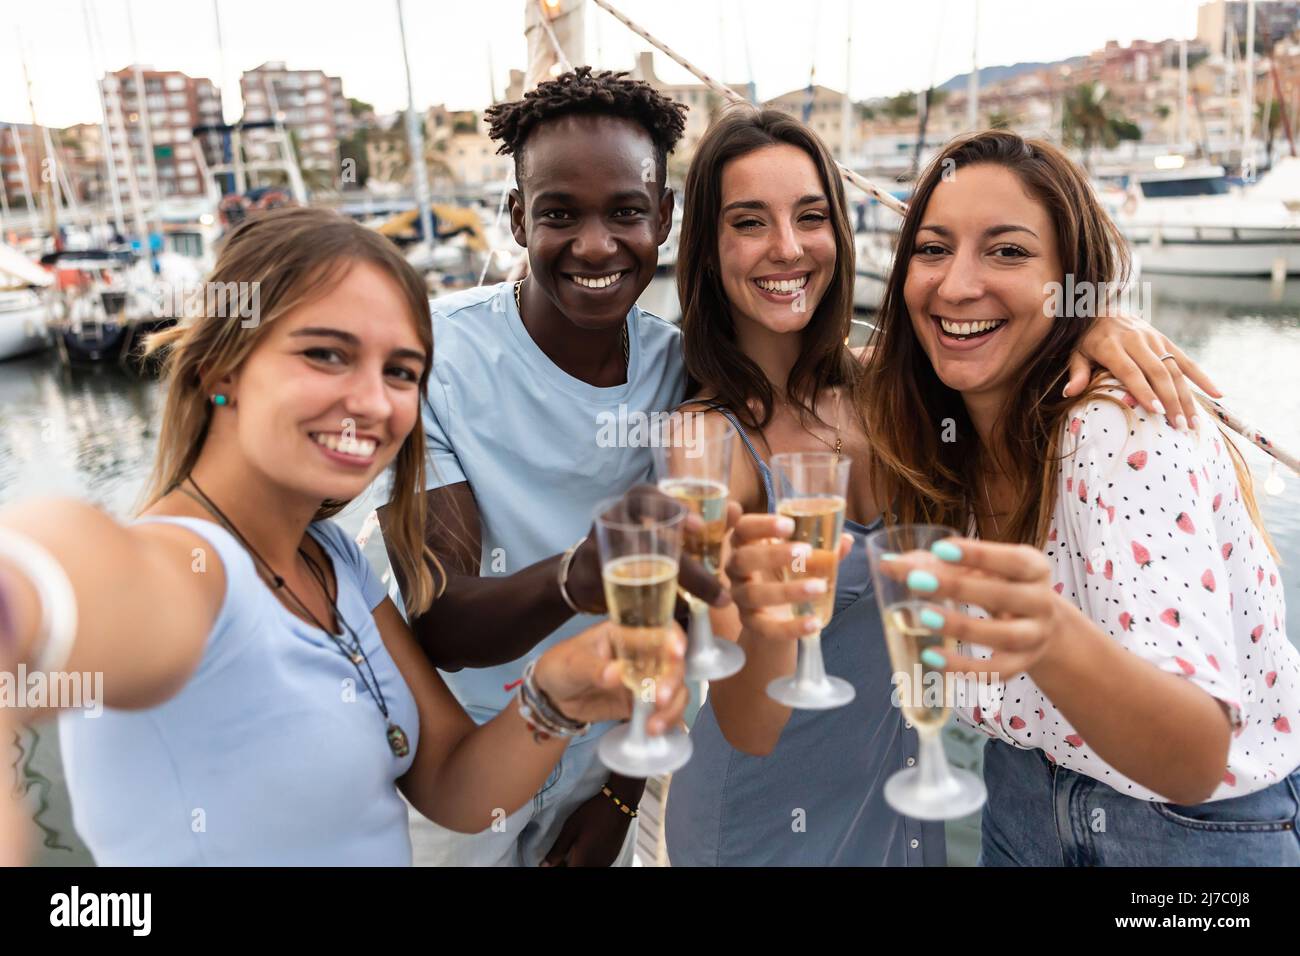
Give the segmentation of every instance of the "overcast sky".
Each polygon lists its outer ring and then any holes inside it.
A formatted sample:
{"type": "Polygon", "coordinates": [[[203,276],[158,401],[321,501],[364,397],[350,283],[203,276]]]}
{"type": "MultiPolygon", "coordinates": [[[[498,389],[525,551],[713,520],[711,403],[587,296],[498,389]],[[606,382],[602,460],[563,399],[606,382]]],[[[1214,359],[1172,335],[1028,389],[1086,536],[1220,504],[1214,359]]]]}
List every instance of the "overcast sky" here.
{"type": "MultiPolygon", "coordinates": [[[[806,85],[814,62],[819,83],[842,90],[846,71],[845,37],[852,17],[851,91],[855,98],[883,95],[942,81],[969,68],[975,31],[975,0],[612,0],[615,6],[707,71],[735,82],[754,81],[763,99],[806,85]]],[[[225,54],[224,91],[237,91],[239,73],[269,60],[285,60],[290,68],[319,68],[343,78],[345,93],[391,112],[407,102],[394,0],[218,0],[225,54]]],[[[88,42],[82,0],[0,0],[0,120],[27,122],[29,115],[19,52],[19,32],[27,55],[38,119],[59,127],[100,118],[94,77],[132,62],[126,0],[92,0],[94,51],[88,42]]],[[[491,76],[502,93],[510,69],[524,66],[523,0],[405,0],[416,106],[444,103],[453,108],[479,108],[491,102],[491,76]]],[[[1026,60],[1053,60],[1089,52],[1107,41],[1195,36],[1197,0],[980,0],[978,57],[984,67],[1026,60]]],[[[220,72],[213,0],[130,0],[139,61],[157,67],[217,79],[220,72]]],[[[587,60],[605,68],[627,68],[646,44],[601,9],[587,5],[587,60]]],[[[657,56],[659,76],[674,82],[691,79],[681,68],[657,56]]],[[[227,118],[239,115],[235,97],[226,92],[227,118]]]]}

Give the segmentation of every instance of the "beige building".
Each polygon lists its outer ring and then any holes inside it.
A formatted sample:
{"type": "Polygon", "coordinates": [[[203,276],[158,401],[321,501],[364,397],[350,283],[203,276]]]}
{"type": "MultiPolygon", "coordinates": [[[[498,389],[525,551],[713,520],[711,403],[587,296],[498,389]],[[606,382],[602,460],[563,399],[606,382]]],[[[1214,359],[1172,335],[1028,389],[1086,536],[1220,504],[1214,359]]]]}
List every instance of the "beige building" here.
{"type": "Polygon", "coordinates": [[[79,200],[97,201],[107,195],[107,174],[104,168],[104,155],[102,129],[98,123],[86,123],[51,132],[69,181],[79,200]]]}
{"type": "MultiPolygon", "coordinates": [[[[768,108],[788,113],[804,121],[817,133],[837,160],[843,160],[845,149],[845,122],[844,93],[821,85],[814,85],[811,94],[807,87],[794,90],[767,101],[763,105],[768,108]]],[[[852,102],[848,111],[849,148],[855,152],[861,151],[864,138],[864,130],[860,113],[852,102]]]]}
{"type": "Polygon", "coordinates": [[[486,123],[474,113],[475,118],[469,125],[464,122],[454,125],[440,152],[445,161],[452,180],[456,186],[476,188],[499,183],[513,176],[513,157],[497,154],[498,143],[489,138],[486,123]]]}
{"type": "MultiPolygon", "coordinates": [[[[513,159],[496,153],[499,144],[489,139],[485,117],[475,110],[452,111],[439,104],[426,110],[423,119],[425,158],[431,185],[435,191],[453,191],[459,189],[476,189],[501,182],[513,176],[513,159]]],[[[410,185],[412,180],[409,164],[409,144],[404,113],[398,113],[370,132],[367,138],[367,154],[372,180],[410,185]]]]}
{"type": "MultiPolygon", "coordinates": [[[[670,168],[681,177],[684,173],[699,141],[712,123],[726,106],[722,97],[703,84],[695,83],[672,84],[660,79],[655,72],[653,52],[640,52],[635,66],[630,72],[632,78],[647,82],[664,95],[687,107],[684,132],[670,163],[670,168]]],[[[744,98],[749,100],[751,92],[748,84],[730,84],[730,88],[744,98]]]]}

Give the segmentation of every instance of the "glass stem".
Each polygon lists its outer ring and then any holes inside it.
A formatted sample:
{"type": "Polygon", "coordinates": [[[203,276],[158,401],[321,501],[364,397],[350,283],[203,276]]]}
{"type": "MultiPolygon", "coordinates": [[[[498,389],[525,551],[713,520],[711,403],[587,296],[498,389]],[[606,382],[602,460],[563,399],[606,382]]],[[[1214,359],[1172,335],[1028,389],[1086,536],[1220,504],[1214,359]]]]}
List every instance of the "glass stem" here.
{"type": "Polygon", "coordinates": [[[654,701],[644,699],[644,693],[633,693],[633,708],[629,723],[627,742],[630,747],[643,748],[647,746],[649,742],[647,731],[648,720],[654,709],[654,701]]]}
{"type": "Polygon", "coordinates": [[[941,736],[941,728],[935,728],[924,732],[918,731],[918,768],[920,776],[920,786],[927,791],[941,792],[956,786],[943,746],[941,736]]]}
{"type": "Polygon", "coordinates": [[[820,631],[806,637],[800,638],[797,650],[797,662],[794,682],[801,685],[823,685],[827,679],[820,642],[820,631]]]}
{"type": "Polygon", "coordinates": [[[710,656],[715,648],[715,638],[712,631],[708,605],[701,599],[688,593],[686,597],[690,613],[687,655],[688,659],[696,659],[710,656]]]}

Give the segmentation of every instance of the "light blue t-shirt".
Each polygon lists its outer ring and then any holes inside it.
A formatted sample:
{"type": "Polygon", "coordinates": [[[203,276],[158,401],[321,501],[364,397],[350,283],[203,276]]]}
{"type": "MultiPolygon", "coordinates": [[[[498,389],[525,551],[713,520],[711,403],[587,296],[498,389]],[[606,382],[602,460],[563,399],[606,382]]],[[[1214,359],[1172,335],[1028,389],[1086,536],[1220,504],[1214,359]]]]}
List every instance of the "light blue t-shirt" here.
{"type": "Polygon", "coordinates": [[[394,783],[411,765],[420,739],[415,699],[384,646],[371,612],[387,594],[362,553],[339,526],[329,521],[314,523],[310,530],[334,565],[339,611],[361,640],[392,718],[409,736],[410,754],[398,759],[387,742],[385,719],[351,663],[325,633],[291,614],[258,575],[247,551],[224,528],[203,519],[151,516],[141,520],[179,523],[208,541],[222,561],[227,592],[195,673],[176,696],[159,706],[135,711],[105,709],[97,719],[69,711],[59,717],[61,750],[76,828],[99,865],[411,865],[407,808],[394,783]]]}
{"type": "MultiPolygon", "coordinates": [[[[429,489],[467,481],[477,502],[482,528],[481,574],[505,576],[560,553],[588,532],[598,503],[652,477],[653,463],[649,442],[650,415],[674,409],[683,397],[685,374],[678,328],[634,305],[627,318],[630,344],[628,382],[614,387],[595,387],[565,373],[533,342],[516,309],[511,282],[459,292],[432,301],[434,360],[423,417],[430,458],[429,489]]],[[[485,722],[506,706],[513,695],[503,688],[521,677],[524,661],[598,621],[596,616],[575,615],[521,660],[499,666],[445,673],[446,681],[476,722],[485,722]]]]}

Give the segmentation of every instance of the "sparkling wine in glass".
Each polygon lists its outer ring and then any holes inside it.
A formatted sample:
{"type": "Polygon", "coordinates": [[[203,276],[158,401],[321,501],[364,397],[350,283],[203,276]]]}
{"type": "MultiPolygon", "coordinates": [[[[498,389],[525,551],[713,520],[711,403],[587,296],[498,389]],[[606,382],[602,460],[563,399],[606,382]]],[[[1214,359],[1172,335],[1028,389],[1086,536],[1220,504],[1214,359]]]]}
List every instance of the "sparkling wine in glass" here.
{"type": "Polygon", "coordinates": [[[647,489],[601,503],[595,520],[603,583],[611,622],[611,640],[624,684],[633,694],[633,710],[629,722],[606,733],[597,748],[605,766],[624,776],[645,778],[675,771],[689,760],[693,747],[687,735],[678,728],[651,737],[645,728],[654,708],[658,684],[668,664],[668,643],[671,639],[685,505],[647,489]]]}
{"type": "Polygon", "coordinates": [[[927,617],[957,614],[951,601],[944,599],[918,599],[905,582],[883,572],[884,555],[900,555],[912,551],[927,551],[937,541],[959,536],[953,529],[931,525],[896,525],[883,528],[867,537],[867,552],[882,617],[891,664],[895,673],[895,693],[905,718],[915,726],[920,742],[916,766],[899,770],[886,782],[884,793],[887,802],[898,812],[921,820],[943,820],[963,817],[978,810],[986,800],[986,790],[978,775],[949,765],[940,736],[950,712],[950,682],[946,680],[943,667],[927,660],[927,651],[937,652],[950,661],[956,656],[956,642],[925,622],[927,617]]]}
{"type": "MultiPolygon", "coordinates": [[[[656,433],[654,447],[659,490],[679,501],[704,521],[700,532],[685,530],[683,537],[683,553],[698,562],[715,575],[720,571],[722,545],[726,530],[726,512],[734,435],[730,424],[724,417],[695,412],[673,414],[663,421],[656,433]]],[[[729,640],[719,640],[712,631],[708,604],[682,589],[690,614],[686,663],[687,680],[718,680],[740,672],[746,656],[739,645],[729,640]]]]}
{"type": "MultiPolygon", "coordinates": [[[[833,614],[838,565],[839,543],[843,527],[850,460],[834,453],[784,453],[772,456],[771,467],[777,499],[777,513],[792,519],[796,527],[789,540],[809,544],[812,552],[805,558],[796,560],[782,572],[786,581],[820,577],[828,583],[826,593],[792,605],[794,615],[814,617],[824,629],[833,614]]],[[[820,630],[799,640],[795,675],[772,680],[767,689],[768,696],[780,703],[799,709],[829,709],[851,703],[856,693],[849,682],[825,673],[820,630]]]]}

